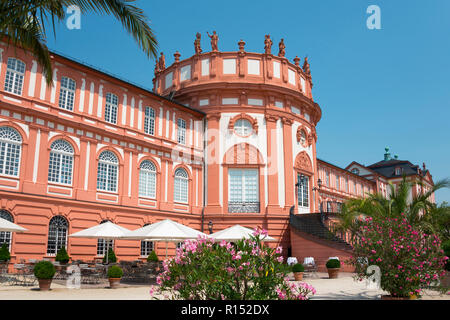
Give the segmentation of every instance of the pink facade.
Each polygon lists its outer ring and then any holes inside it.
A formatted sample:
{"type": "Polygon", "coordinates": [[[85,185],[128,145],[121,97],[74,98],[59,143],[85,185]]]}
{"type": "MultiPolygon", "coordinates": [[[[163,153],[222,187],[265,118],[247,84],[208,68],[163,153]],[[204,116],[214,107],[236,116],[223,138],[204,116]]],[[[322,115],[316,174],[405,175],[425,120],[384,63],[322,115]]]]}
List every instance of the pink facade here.
{"type": "MultiPolygon", "coordinates": [[[[313,85],[307,59],[300,67],[300,59],[296,57],[293,64],[286,59],[281,44],[278,56],[272,54],[267,46],[265,54],[245,52],[245,42],[240,40],[238,52],[198,52],[193,56],[182,61],[177,51],[173,65],[166,68],[162,58],[157,64],[151,92],[56,54],[52,54],[54,84],[50,86],[46,84],[41,68],[32,56],[0,42],[0,215],[30,230],[22,234],[0,233],[0,242],[9,242],[13,263],[22,259],[53,258],[58,247],[66,246],[71,259],[92,260],[103,256],[103,242],[91,239],[72,239],[67,235],[109,220],[131,230],[168,218],[207,233],[209,221],[214,232],[236,224],[267,229],[277,242],[269,245],[290,248],[289,214],[292,209],[295,214],[316,213],[326,206],[382,189],[386,179],[375,180],[317,159],[316,144],[317,139],[316,126],[322,115],[319,105],[314,102],[311,91],[313,85]]],[[[117,240],[113,247],[119,259],[130,260],[145,258],[152,247],[139,241],[117,240]]],[[[154,248],[161,257],[165,254],[165,243],[154,248]]],[[[173,254],[175,245],[170,244],[169,256],[173,254]]]]}

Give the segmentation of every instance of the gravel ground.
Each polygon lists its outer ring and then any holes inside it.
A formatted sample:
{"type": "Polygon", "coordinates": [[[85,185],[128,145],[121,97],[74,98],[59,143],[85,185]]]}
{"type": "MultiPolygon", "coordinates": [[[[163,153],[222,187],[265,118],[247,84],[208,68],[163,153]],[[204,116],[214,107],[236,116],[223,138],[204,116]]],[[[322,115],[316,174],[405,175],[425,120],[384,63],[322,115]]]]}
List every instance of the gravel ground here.
{"type": "MultiPolygon", "coordinates": [[[[66,287],[64,281],[55,281],[52,282],[51,291],[39,291],[38,286],[27,287],[15,286],[0,284],[0,300],[150,300],[149,290],[151,286],[147,285],[135,285],[121,284],[119,289],[109,289],[109,284],[105,282],[99,285],[82,285],[81,289],[70,289],[66,287]]],[[[365,282],[358,282],[353,280],[351,273],[340,273],[339,279],[328,279],[327,273],[317,273],[314,277],[310,276],[305,277],[303,281],[314,286],[318,292],[311,298],[314,300],[370,300],[379,299],[382,294],[387,294],[380,290],[367,289],[365,282]]],[[[450,300],[450,294],[442,295],[433,291],[426,291],[422,298],[424,300],[450,300]]]]}

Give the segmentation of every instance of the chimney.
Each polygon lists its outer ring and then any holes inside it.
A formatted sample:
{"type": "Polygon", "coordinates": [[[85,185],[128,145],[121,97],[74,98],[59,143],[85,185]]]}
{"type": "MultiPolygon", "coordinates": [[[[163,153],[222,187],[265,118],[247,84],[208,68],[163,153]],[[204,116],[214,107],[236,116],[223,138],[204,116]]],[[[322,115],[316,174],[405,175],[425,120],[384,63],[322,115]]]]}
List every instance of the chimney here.
{"type": "Polygon", "coordinates": [[[384,155],[384,161],[388,161],[391,160],[391,156],[389,152],[389,147],[386,147],[385,149],[386,153],[384,155]]]}

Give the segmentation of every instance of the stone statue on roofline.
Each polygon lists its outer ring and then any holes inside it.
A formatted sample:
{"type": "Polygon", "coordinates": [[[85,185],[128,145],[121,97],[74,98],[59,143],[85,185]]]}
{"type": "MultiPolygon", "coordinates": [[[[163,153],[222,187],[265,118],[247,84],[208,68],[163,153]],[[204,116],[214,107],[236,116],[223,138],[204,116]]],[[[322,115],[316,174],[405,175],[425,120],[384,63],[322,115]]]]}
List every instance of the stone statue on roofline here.
{"type": "Polygon", "coordinates": [[[213,31],[213,33],[211,36],[208,31],[207,33],[208,35],[211,39],[211,47],[212,51],[218,51],[218,34],[217,36],[216,31],[213,31]]]}
{"type": "Polygon", "coordinates": [[[165,57],[162,51],[160,54],[159,63],[159,67],[160,71],[163,71],[165,68],[165,57]]]}
{"type": "Polygon", "coordinates": [[[201,34],[197,32],[195,42],[194,40],[195,53],[198,54],[202,53],[201,44],[201,34]]]}
{"type": "Polygon", "coordinates": [[[286,48],[284,43],[284,39],[282,38],[279,44],[279,51],[278,56],[281,57],[285,57],[285,48],[286,48]]]}
{"type": "Polygon", "coordinates": [[[154,73],[155,75],[160,72],[159,63],[159,61],[157,61],[155,62],[155,66],[154,73]]]}
{"type": "Polygon", "coordinates": [[[308,57],[305,57],[303,67],[303,71],[308,75],[310,75],[310,66],[308,61],[308,57]]]}
{"type": "Polygon", "coordinates": [[[264,46],[265,50],[265,54],[271,54],[271,48],[273,44],[273,42],[270,38],[270,35],[265,35],[265,42],[264,40],[265,48],[264,46]]]}

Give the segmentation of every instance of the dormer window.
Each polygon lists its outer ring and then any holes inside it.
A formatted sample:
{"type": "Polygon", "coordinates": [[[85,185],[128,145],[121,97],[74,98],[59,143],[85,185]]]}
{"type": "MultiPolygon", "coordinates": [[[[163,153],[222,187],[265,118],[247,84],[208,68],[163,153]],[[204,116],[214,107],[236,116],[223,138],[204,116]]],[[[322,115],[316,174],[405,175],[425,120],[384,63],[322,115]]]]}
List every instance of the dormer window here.
{"type": "Polygon", "coordinates": [[[354,168],[350,171],[354,174],[359,175],[360,173],[359,169],[355,168],[354,168]]]}
{"type": "Polygon", "coordinates": [[[398,167],[396,167],[395,170],[395,175],[401,175],[402,173],[402,168],[398,167]]]}

